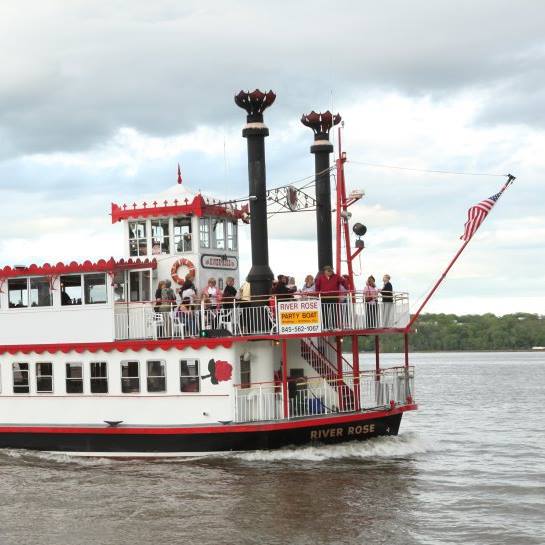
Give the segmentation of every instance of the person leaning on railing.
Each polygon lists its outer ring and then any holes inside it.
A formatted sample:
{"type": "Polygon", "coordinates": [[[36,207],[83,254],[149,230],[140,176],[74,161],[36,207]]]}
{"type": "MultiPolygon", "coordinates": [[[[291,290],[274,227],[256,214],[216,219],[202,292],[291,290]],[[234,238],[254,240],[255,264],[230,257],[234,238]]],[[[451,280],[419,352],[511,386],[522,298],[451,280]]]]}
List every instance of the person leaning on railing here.
{"type": "Polygon", "coordinates": [[[391,279],[390,275],[386,274],[383,277],[383,287],[380,291],[382,297],[383,309],[383,327],[392,327],[393,307],[393,289],[392,285],[390,281],[391,279]]]}
{"type": "Polygon", "coordinates": [[[326,265],[316,278],[315,285],[316,291],[321,294],[322,315],[322,319],[325,329],[334,329],[340,327],[340,318],[337,307],[341,288],[349,289],[348,283],[343,277],[335,273],[330,265],[326,265]]]}
{"type": "Polygon", "coordinates": [[[366,318],[366,328],[377,328],[377,302],[379,291],[376,287],[375,283],[375,279],[372,275],[368,277],[363,293],[365,302],[366,318]]]}
{"type": "Polygon", "coordinates": [[[239,306],[241,310],[240,319],[240,326],[243,333],[247,332],[248,328],[249,315],[251,304],[251,283],[247,280],[241,285],[238,296],[239,302],[239,306]]]}

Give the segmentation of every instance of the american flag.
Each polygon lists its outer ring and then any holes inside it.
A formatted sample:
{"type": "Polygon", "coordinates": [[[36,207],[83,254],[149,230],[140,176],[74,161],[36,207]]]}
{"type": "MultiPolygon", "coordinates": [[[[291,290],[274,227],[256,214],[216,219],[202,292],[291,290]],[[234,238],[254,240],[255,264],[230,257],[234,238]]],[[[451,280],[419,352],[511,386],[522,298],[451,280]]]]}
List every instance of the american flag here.
{"type": "Polygon", "coordinates": [[[503,192],[503,190],[480,202],[476,205],[471,207],[468,211],[468,219],[464,227],[464,234],[460,237],[462,240],[469,241],[477,230],[495,204],[503,192]]]}

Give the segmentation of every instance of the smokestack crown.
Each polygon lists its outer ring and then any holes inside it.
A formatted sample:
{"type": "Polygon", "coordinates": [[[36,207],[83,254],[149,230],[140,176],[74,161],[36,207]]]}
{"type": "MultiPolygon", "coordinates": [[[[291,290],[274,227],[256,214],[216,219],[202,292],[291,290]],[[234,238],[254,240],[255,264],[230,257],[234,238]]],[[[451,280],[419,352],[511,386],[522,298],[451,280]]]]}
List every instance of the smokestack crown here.
{"type": "Polygon", "coordinates": [[[264,110],[273,104],[276,98],[275,93],[271,90],[265,93],[257,89],[252,92],[248,91],[240,91],[234,98],[236,105],[247,111],[247,123],[263,123],[263,114],[264,110]]]}
{"type": "Polygon", "coordinates": [[[330,129],[341,121],[341,116],[338,114],[334,115],[329,110],[323,113],[318,113],[314,111],[308,114],[302,116],[301,121],[302,124],[312,129],[314,133],[314,141],[328,141],[330,129]]]}

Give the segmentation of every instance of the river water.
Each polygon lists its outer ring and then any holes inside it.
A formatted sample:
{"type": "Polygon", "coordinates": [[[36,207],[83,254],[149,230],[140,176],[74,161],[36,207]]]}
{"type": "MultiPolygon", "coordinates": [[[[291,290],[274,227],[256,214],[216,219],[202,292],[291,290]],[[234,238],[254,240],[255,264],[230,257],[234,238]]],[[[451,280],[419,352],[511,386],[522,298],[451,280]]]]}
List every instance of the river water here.
{"type": "MultiPolygon", "coordinates": [[[[545,353],[448,353],[411,355],[416,368],[416,397],[421,410],[404,415],[399,437],[375,439],[365,443],[285,450],[277,452],[236,454],[212,458],[159,461],[122,461],[78,459],[19,451],[0,451],[0,545],[235,544],[494,544],[545,544],[545,353]]],[[[399,361],[399,356],[386,356],[384,361],[399,361]]]]}

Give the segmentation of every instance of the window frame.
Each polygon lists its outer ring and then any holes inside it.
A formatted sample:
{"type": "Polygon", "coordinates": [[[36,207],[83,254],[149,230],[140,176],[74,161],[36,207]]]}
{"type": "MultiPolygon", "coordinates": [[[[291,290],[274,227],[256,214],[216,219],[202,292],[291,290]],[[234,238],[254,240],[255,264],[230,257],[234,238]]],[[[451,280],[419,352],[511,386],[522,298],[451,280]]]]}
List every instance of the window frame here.
{"type": "MultiPolygon", "coordinates": [[[[22,308],[27,309],[31,307],[29,305],[30,301],[29,277],[16,277],[12,278],[7,278],[7,291],[8,309],[20,309],[22,308]],[[18,306],[15,304],[12,305],[10,294],[11,294],[10,283],[23,282],[24,280],[26,284],[26,288],[24,291],[26,294],[26,304],[21,304],[21,306],[18,306]]],[[[23,289],[20,288],[12,291],[21,291],[21,303],[24,303],[25,297],[23,293],[23,289]]]]}
{"type": "Polygon", "coordinates": [[[167,389],[167,365],[166,360],[160,359],[153,359],[151,360],[146,360],[146,391],[149,393],[166,393],[167,389]],[[156,362],[160,363],[162,367],[163,373],[162,375],[150,375],[150,364],[156,362]],[[150,379],[152,379],[152,385],[156,379],[158,384],[162,381],[163,386],[162,389],[154,389],[154,387],[150,388],[150,379]]]}
{"type": "Polygon", "coordinates": [[[148,242],[149,235],[148,230],[147,220],[136,220],[127,222],[128,230],[129,254],[130,257],[146,257],[149,255],[148,242]],[[131,225],[144,225],[144,232],[143,237],[138,236],[138,227],[137,227],[136,236],[132,237],[131,225]],[[136,253],[133,253],[131,249],[131,242],[135,242],[136,253]],[[143,247],[143,242],[145,245],[145,253],[141,252],[141,248],[143,247]]]}
{"type": "Polygon", "coordinates": [[[240,361],[240,389],[247,389],[251,387],[251,360],[245,360],[241,354],[240,361]],[[247,382],[243,378],[247,376],[247,382]]]}
{"type": "MultiPolygon", "coordinates": [[[[84,292],[84,288],[82,276],[82,273],[69,273],[65,274],[59,275],[59,283],[61,294],[61,307],[79,307],[84,305],[84,301],[85,297],[84,292]],[[63,303],[62,299],[63,283],[63,278],[67,277],[80,277],[80,294],[79,303],[73,303],[67,304],[63,303]]],[[[65,290],[65,291],[72,301],[72,299],[65,290]]]]}
{"type": "Polygon", "coordinates": [[[226,248],[228,251],[232,251],[236,252],[238,248],[238,226],[237,222],[228,219],[225,226],[226,232],[226,248]],[[229,232],[229,226],[231,226],[231,232],[229,232]]]}
{"type": "Polygon", "coordinates": [[[151,269],[137,269],[135,270],[130,270],[128,276],[128,298],[129,302],[147,302],[151,300],[153,294],[152,287],[153,277],[151,269]],[[139,278],[138,295],[138,299],[133,299],[132,295],[133,293],[133,286],[132,275],[137,274],[139,278]],[[146,295],[144,290],[142,288],[143,284],[142,280],[143,276],[143,273],[147,273],[149,277],[147,298],[142,297],[146,295]]]}
{"type": "Polygon", "coordinates": [[[193,393],[197,394],[201,392],[200,360],[196,358],[187,358],[179,360],[179,389],[182,394],[193,393]],[[195,367],[196,374],[182,374],[182,365],[184,361],[189,372],[190,365],[195,367]],[[184,390],[184,386],[183,379],[191,379],[185,384],[196,384],[196,389],[191,389],[184,390]]]}
{"type": "Polygon", "coordinates": [[[35,363],[34,375],[35,377],[35,390],[37,394],[50,394],[54,393],[54,369],[53,362],[40,361],[35,363]],[[40,379],[50,379],[51,386],[49,390],[44,390],[39,388],[40,379]],[[51,375],[41,374],[38,373],[41,365],[50,365],[51,369],[51,375]]]}
{"type": "Polygon", "coordinates": [[[120,375],[121,387],[121,394],[140,394],[142,390],[141,387],[141,379],[140,360],[136,360],[130,359],[132,360],[122,360],[120,363],[120,367],[121,371],[120,375]],[[137,367],[138,373],[136,377],[130,376],[126,376],[128,377],[123,376],[123,366],[131,363],[136,363],[137,367]],[[138,384],[138,389],[134,391],[130,390],[125,390],[124,385],[126,380],[127,381],[133,380],[137,378],[138,384]]]}
{"type": "Polygon", "coordinates": [[[70,362],[65,362],[65,391],[67,395],[83,395],[85,391],[84,384],[85,376],[84,371],[84,367],[82,362],[69,361],[70,362]],[[68,366],[73,366],[79,366],[81,373],[81,378],[73,378],[68,376],[68,366]],[[81,391],[69,391],[68,383],[73,384],[79,383],[77,382],[81,383],[81,391]]]}
{"type": "Polygon", "coordinates": [[[173,218],[173,227],[172,231],[173,243],[173,253],[177,254],[181,254],[191,252],[192,250],[193,241],[192,216],[182,216],[173,218]],[[188,241],[184,237],[186,232],[182,232],[181,227],[185,227],[185,224],[176,225],[176,221],[185,221],[189,228],[188,232],[190,236],[188,241]],[[178,228],[180,229],[180,233],[176,235],[176,230],[178,228]],[[178,249],[180,244],[182,248],[181,250],[178,249]]]}
{"type": "Polygon", "coordinates": [[[101,395],[109,393],[109,384],[108,365],[108,361],[89,361],[89,392],[94,395],[101,395]],[[93,376],[93,364],[105,364],[105,377],[99,377],[93,376]],[[105,384],[105,391],[93,391],[93,382],[99,381],[105,384]]]}
{"type": "Polygon", "coordinates": [[[151,255],[167,255],[171,254],[171,239],[170,218],[155,218],[150,221],[150,228],[151,250],[151,255]],[[159,225],[155,225],[160,228],[163,234],[159,235],[154,235],[153,232],[154,227],[154,223],[159,225]],[[158,254],[153,252],[154,241],[157,240],[159,244],[160,248],[158,254]],[[167,233],[168,234],[164,235],[165,224],[167,233]]]}
{"type": "Polygon", "coordinates": [[[12,371],[12,388],[13,394],[20,395],[18,394],[24,395],[28,395],[31,393],[30,386],[30,364],[27,362],[13,362],[11,367],[12,371]],[[26,370],[21,370],[20,366],[18,371],[22,376],[26,376],[26,391],[16,391],[16,387],[21,387],[25,388],[25,384],[16,385],[15,380],[15,365],[19,366],[26,365],[26,370]]]}
{"type": "Polygon", "coordinates": [[[227,241],[226,222],[224,218],[217,217],[213,217],[211,220],[211,230],[213,241],[213,248],[220,250],[226,250],[227,245],[227,241]],[[221,231],[223,235],[222,239],[217,237],[217,227],[220,226],[221,231]],[[218,247],[218,240],[221,240],[223,245],[218,247]]]}
{"type": "Polygon", "coordinates": [[[211,230],[210,217],[199,217],[199,247],[202,248],[208,249],[212,248],[212,234],[211,230]],[[207,244],[203,244],[203,234],[207,234],[207,244]]]}
{"type": "Polygon", "coordinates": [[[82,273],[83,281],[82,285],[83,293],[83,298],[82,303],[85,305],[91,305],[108,304],[108,279],[106,273],[98,272],[89,272],[87,273],[82,273]],[[102,276],[104,280],[104,287],[105,301],[88,302],[88,296],[91,290],[87,291],[87,284],[86,279],[91,276],[96,276],[94,277],[102,276]]]}

